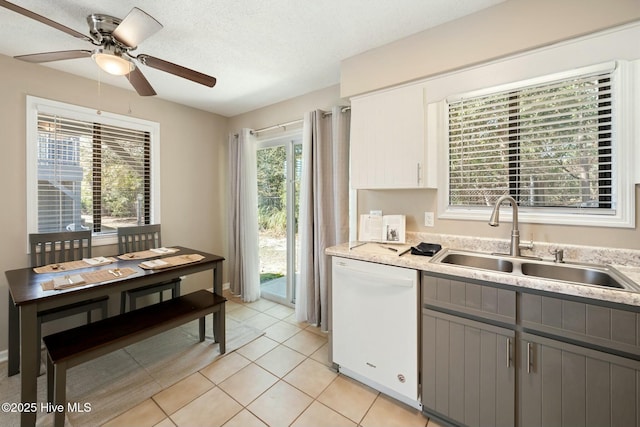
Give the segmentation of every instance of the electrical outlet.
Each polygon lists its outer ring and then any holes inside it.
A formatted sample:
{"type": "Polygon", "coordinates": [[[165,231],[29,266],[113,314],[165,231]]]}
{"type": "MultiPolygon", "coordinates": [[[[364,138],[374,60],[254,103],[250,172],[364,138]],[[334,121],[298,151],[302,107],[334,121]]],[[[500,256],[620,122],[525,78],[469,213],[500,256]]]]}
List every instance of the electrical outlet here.
{"type": "Polygon", "coordinates": [[[434,212],[425,212],[424,215],[424,225],[427,227],[434,227],[434,212]]]}

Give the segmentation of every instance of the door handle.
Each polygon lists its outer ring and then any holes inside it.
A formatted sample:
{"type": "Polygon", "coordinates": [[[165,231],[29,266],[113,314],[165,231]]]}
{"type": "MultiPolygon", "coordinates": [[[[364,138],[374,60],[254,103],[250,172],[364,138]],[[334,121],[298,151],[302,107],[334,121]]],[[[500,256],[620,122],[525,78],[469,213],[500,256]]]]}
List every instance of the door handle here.
{"type": "Polygon", "coordinates": [[[531,373],[532,369],[532,365],[533,359],[532,354],[533,348],[532,343],[528,342],[527,345],[527,373],[531,373]]]}
{"type": "Polygon", "coordinates": [[[506,343],[506,364],[507,368],[511,367],[511,361],[512,363],[511,354],[511,339],[508,337],[507,336],[506,343]]]}

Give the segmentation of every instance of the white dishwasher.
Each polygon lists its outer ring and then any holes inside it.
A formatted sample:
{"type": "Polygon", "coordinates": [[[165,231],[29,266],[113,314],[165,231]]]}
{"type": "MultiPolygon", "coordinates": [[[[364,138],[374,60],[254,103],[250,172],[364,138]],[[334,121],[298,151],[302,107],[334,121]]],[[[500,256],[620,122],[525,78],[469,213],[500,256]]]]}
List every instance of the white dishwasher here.
{"type": "Polygon", "coordinates": [[[418,326],[419,302],[418,270],[337,257],[332,258],[332,322],[333,360],[339,367],[339,371],[413,407],[421,409],[419,397],[418,326]]]}

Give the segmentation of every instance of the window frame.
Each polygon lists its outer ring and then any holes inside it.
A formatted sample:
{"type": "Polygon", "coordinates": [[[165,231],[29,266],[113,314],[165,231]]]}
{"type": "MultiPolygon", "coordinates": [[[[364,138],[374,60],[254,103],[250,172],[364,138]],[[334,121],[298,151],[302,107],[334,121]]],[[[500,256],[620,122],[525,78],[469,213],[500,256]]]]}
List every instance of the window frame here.
{"type": "MultiPolygon", "coordinates": [[[[150,213],[151,223],[160,223],[160,127],[159,123],[124,115],[106,112],[43,98],[27,95],[26,100],[26,165],[27,221],[27,234],[38,232],[38,128],[38,113],[45,113],[88,122],[93,122],[148,132],[150,137],[150,213]]],[[[92,240],[94,246],[117,244],[117,235],[113,234],[94,234],[92,240]]]]}
{"type": "MultiPolygon", "coordinates": [[[[638,61],[631,62],[620,60],[566,71],[468,92],[460,95],[452,95],[437,103],[441,119],[439,124],[442,146],[439,163],[443,166],[442,188],[439,192],[439,218],[466,220],[488,220],[492,206],[465,207],[449,205],[450,190],[449,181],[449,142],[448,103],[461,97],[472,97],[513,90],[524,87],[538,85],[553,81],[567,79],[575,76],[595,73],[599,70],[615,68],[612,74],[612,107],[614,111],[612,119],[612,159],[614,163],[612,174],[613,194],[615,198],[615,215],[581,211],[579,208],[519,207],[519,221],[525,223],[630,228],[635,228],[635,179],[633,172],[634,149],[633,145],[634,129],[633,125],[634,107],[633,97],[639,85],[633,81],[638,72],[638,61]]],[[[505,217],[510,217],[510,211],[505,211],[505,217]]]]}

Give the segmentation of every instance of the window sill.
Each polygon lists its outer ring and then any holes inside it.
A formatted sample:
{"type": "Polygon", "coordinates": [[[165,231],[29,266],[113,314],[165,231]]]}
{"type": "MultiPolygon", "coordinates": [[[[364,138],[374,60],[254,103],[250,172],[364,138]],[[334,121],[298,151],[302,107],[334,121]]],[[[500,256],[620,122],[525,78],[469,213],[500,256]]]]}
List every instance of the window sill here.
{"type": "Polygon", "coordinates": [[[92,246],[100,246],[117,245],[117,237],[114,233],[113,235],[100,235],[96,236],[96,235],[92,236],[92,246]]]}

